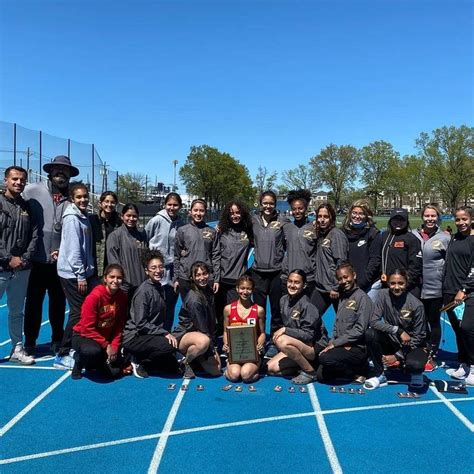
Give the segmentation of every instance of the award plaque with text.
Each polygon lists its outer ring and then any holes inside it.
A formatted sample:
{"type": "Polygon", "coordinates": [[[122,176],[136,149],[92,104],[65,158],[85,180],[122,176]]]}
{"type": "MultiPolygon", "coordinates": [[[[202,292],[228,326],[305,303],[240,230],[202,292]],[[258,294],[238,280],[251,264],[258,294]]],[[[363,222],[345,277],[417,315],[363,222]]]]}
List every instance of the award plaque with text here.
{"type": "Polygon", "coordinates": [[[245,363],[250,362],[255,363],[259,363],[259,355],[257,349],[256,325],[236,325],[234,326],[228,326],[226,330],[227,332],[227,337],[229,348],[228,358],[230,363],[245,363]]]}

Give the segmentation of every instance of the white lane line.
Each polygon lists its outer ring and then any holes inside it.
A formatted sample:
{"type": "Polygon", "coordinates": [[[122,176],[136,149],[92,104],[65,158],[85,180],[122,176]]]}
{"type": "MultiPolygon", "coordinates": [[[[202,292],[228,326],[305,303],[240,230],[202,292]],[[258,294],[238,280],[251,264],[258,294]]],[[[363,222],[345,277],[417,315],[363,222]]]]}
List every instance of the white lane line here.
{"type": "MultiPolygon", "coordinates": [[[[406,402],[393,404],[366,406],[342,409],[327,410],[319,412],[306,412],[294,414],[231,422],[177,430],[169,432],[167,436],[177,436],[185,434],[243,426],[255,424],[309,417],[313,417],[319,413],[327,415],[367,410],[373,410],[379,408],[398,408],[406,406],[429,404],[442,404],[443,400],[435,400],[406,402]]],[[[8,464],[53,456],[113,446],[143,441],[160,438],[162,433],[146,435],[80,446],[58,450],[44,452],[0,460],[0,465],[8,464]]],[[[474,397],[464,397],[451,400],[455,402],[474,401],[474,397]]]]}
{"type": "MultiPolygon", "coordinates": [[[[51,370],[64,372],[64,369],[54,367],[42,366],[34,365],[30,366],[16,365],[6,365],[0,364],[0,369],[18,369],[39,370],[51,370]]],[[[36,359],[37,361],[40,359],[36,359]]],[[[44,360],[46,359],[41,359],[44,360]]]]}
{"type": "Polygon", "coordinates": [[[310,397],[311,403],[314,410],[317,422],[324,445],[333,473],[343,473],[342,468],[340,464],[333,444],[326,424],[316,392],[312,383],[308,387],[308,393],[310,397]]]}
{"type": "Polygon", "coordinates": [[[469,420],[452,404],[452,400],[450,400],[437,390],[436,387],[430,386],[430,389],[445,405],[471,432],[474,432],[474,424],[469,420]]]}
{"type": "Polygon", "coordinates": [[[22,410],[12,419],[0,429],[0,438],[4,435],[17,423],[48,395],[53,391],[64,381],[70,376],[70,371],[67,371],[66,373],[39,395],[22,410]]]}
{"type": "MultiPolygon", "coordinates": [[[[0,343],[0,347],[5,345],[11,342],[11,339],[8,339],[0,343]]],[[[41,322],[41,326],[45,326],[44,325],[49,323],[49,321],[48,320],[41,322]]]]}
{"type": "MultiPolygon", "coordinates": [[[[186,391],[180,389],[170,410],[154,453],[148,470],[148,474],[153,474],[157,473],[171,430],[176,417],[180,406],[186,391]]],[[[183,386],[188,386],[190,381],[189,379],[183,381],[183,386]]]]}

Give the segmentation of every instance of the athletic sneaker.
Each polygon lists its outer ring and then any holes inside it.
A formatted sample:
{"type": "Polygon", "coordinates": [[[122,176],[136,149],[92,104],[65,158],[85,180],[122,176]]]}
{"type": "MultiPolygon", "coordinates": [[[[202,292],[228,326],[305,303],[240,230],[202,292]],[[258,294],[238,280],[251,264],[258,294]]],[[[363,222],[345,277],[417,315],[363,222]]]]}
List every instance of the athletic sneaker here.
{"type": "Polygon", "coordinates": [[[33,356],[27,354],[22,344],[20,343],[21,344],[16,344],[10,356],[10,362],[16,362],[22,365],[31,365],[35,364],[35,360],[33,356]]]}
{"type": "Polygon", "coordinates": [[[135,362],[131,362],[133,372],[134,376],[141,379],[150,377],[148,373],[142,365],[135,362]]]}
{"type": "Polygon", "coordinates": [[[53,367],[65,370],[72,370],[75,362],[73,357],[71,355],[67,355],[61,356],[58,353],[55,358],[53,363],[53,367]]]}
{"type": "Polygon", "coordinates": [[[437,369],[438,367],[438,366],[434,358],[433,357],[429,357],[425,365],[424,370],[426,372],[431,372],[437,369]]]}
{"type": "Polygon", "coordinates": [[[364,384],[364,388],[367,390],[374,390],[378,388],[384,387],[388,385],[388,380],[384,373],[379,376],[375,376],[370,378],[366,380],[364,384]]]}
{"type": "Polygon", "coordinates": [[[474,371],[473,373],[471,368],[471,371],[468,376],[464,379],[465,384],[469,386],[474,386],[474,371]]]}
{"type": "Polygon", "coordinates": [[[446,374],[452,377],[453,378],[460,380],[464,380],[469,374],[469,367],[466,363],[461,363],[458,369],[452,369],[454,368],[448,369],[446,370],[446,374]]]}
{"type": "Polygon", "coordinates": [[[183,378],[186,379],[194,379],[196,376],[193,370],[189,364],[185,363],[184,365],[184,369],[183,378]]]}

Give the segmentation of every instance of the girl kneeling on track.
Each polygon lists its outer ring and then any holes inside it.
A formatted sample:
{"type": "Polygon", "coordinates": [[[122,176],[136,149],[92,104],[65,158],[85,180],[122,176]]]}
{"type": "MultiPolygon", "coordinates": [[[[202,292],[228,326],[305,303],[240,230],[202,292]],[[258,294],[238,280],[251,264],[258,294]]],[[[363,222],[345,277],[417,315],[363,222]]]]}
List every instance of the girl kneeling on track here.
{"type": "Polygon", "coordinates": [[[409,280],[407,272],[402,269],[395,269],[387,278],[388,289],[382,289],[378,298],[373,316],[370,322],[370,327],[366,333],[367,349],[374,366],[374,376],[365,381],[364,387],[368,390],[372,390],[387,385],[387,378],[384,373],[384,367],[399,367],[404,363],[406,369],[411,375],[410,387],[417,388],[423,387],[423,371],[428,358],[428,353],[426,347],[426,322],[423,304],[412,294],[408,292],[409,280]]]}
{"type": "Polygon", "coordinates": [[[146,253],[143,262],[147,279],[135,291],[130,307],[130,316],[125,327],[123,339],[124,349],[132,355],[131,363],[134,375],[138,378],[148,378],[148,368],[170,372],[178,372],[177,360],[174,355],[177,349],[177,339],[165,329],[166,313],[165,293],[161,283],[165,270],[164,258],[160,251],[153,250],[146,253]]]}
{"type": "Polygon", "coordinates": [[[288,274],[287,287],[288,294],[283,296],[280,301],[280,308],[283,326],[276,330],[273,335],[273,341],[280,352],[268,361],[268,374],[273,375],[288,375],[293,374],[299,370],[299,374],[291,380],[296,384],[307,384],[316,380],[316,372],[311,362],[315,360],[317,352],[322,349],[319,342],[323,336],[322,320],[318,311],[305,293],[306,275],[303,270],[295,269],[288,274]]]}
{"type": "MultiPolygon", "coordinates": [[[[239,299],[224,307],[224,326],[246,325],[247,324],[256,326],[257,332],[257,349],[261,355],[265,342],[265,311],[262,307],[252,303],[251,297],[254,287],[254,282],[252,278],[244,274],[237,280],[236,289],[239,299]]],[[[243,382],[253,382],[258,379],[259,364],[247,362],[249,363],[228,363],[225,373],[226,378],[232,382],[238,382],[241,378],[243,382]]],[[[229,352],[227,333],[224,327],[223,340],[223,348],[224,352],[229,352]]]]}
{"type": "Polygon", "coordinates": [[[221,375],[220,359],[214,347],[216,320],[213,293],[209,285],[210,268],[206,263],[199,261],[192,264],[190,272],[191,288],[186,295],[179,313],[178,325],[175,329],[174,334],[178,342],[178,350],[185,355],[183,377],[188,379],[196,377],[190,364],[196,360],[209,375],[216,376],[221,375]]]}
{"type": "Polygon", "coordinates": [[[360,375],[367,372],[367,355],[364,336],[373,312],[373,303],[365,292],[359,288],[356,282],[357,275],[351,263],[345,263],[338,266],[336,270],[336,276],[339,286],[340,301],[333,329],[332,338],[326,348],[319,355],[320,371],[322,380],[327,380],[339,375],[348,376],[360,382],[360,375]]]}
{"type": "Polygon", "coordinates": [[[71,378],[79,380],[82,376],[82,369],[90,370],[97,369],[113,377],[120,375],[119,350],[122,338],[122,333],[127,316],[128,297],[120,288],[124,279],[124,272],[121,266],[116,264],[111,264],[106,267],[103,277],[103,284],[96,286],[86,298],[82,306],[80,319],[73,329],[72,346],[76,352],[74,356],[75,363],[73,368],[71,378]]]}

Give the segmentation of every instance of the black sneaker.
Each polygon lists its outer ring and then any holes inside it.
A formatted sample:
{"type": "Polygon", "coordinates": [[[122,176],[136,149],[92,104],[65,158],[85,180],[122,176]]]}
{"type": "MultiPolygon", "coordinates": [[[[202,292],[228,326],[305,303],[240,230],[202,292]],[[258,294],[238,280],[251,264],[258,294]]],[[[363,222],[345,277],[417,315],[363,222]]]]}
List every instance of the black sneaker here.
{"type": "Polygon", "coordinates": [[[148,372],[145,369],[142,365],[135,362],[131,362],[133,373],[135,377],[143,379],[144,378],[148,378],[149,376],[148,372]]]}
{"type": "Polygon", "coordinates": [[[196,376],[193,370],[189,364],[185,363],[184,365],[184,369],[183,378],[186,379],[194,379],[196,376]]]}

